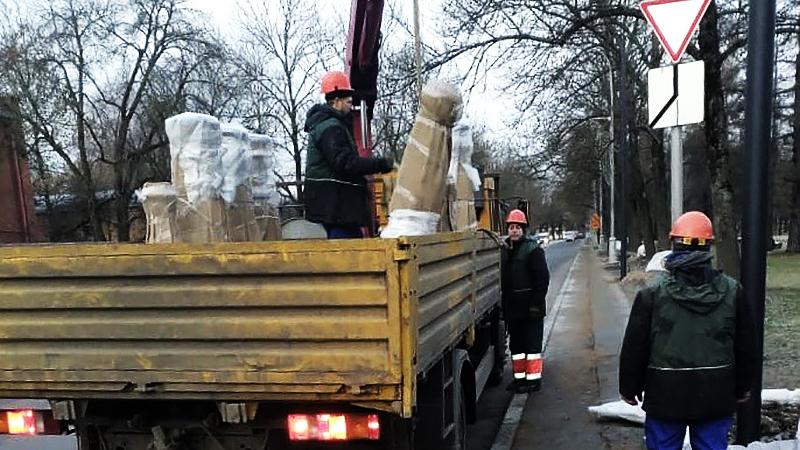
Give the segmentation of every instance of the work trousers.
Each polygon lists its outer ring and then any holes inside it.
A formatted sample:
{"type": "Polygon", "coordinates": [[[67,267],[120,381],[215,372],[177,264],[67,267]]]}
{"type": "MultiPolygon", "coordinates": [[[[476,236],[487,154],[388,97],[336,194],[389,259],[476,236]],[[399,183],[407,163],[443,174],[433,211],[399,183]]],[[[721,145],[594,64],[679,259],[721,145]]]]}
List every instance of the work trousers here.
{"type": "Polygon", "coordinates": [[[358,239],[363,238],[363,235],[361,227],[356,227],[336,226],[332,225],[324,224],[328,239],[358,239]]]}
{"type": "Polygon", "coordinates": [[[682,450],[687,425],[689,429],[690,442],[692,450],[724,450],[728,449],[727,436],[732,424],[733,419],[729,416],[716,419],[701,421],[666,421],[647,416],[645,426],[646,445],[648,450],[682,450]]]}
{"type": "Polygon", "coordinates": [[[509,332],[509,345],[512,358],[512,368],[515,380],[525,380],[535,383],[540,383],[542,375],[543,364],[542,353],[544,317],[528,318],[506,321],[509,332]]]}

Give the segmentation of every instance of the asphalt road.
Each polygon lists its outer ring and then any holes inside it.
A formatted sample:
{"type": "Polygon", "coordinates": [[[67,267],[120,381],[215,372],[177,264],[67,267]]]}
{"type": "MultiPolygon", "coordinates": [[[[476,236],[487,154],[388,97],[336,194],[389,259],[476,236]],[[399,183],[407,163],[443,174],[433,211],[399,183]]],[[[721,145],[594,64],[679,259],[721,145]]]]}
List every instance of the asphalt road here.
{"type": "MultiPolygon", "coordinates": [[[[480,398],[477,407],[478,415],[476,423],[470,426],[467,431],[468,441],[467,450],[487,450],[491,447],[513,394],[505,390],[507,384],[511,382],[512,376],[509,363],[507,362],[503,383],[499,386],[487,387],[480,398]]],[[[555,299],[568,274],[571,264],[583,242],[583,240],[573,242],[567,242],[559,241],[551,243],[545,251],[551,278],[547,299],[548,311],[555,303],[555,299]]],[[[511,361],[509,356],[507,361],[511,361]]]]}
{"type": "MultiPolygon", "coordinates": [[[[468,428],[468,450],[487,450],[491,448],[496,434],[511,398],[511,394],[505,390],[505,386],[511,380],[510,363],[507,368],[503,383],[498,386],[487,388],[479,399],[478,410],[478,420],[468,428]]],[[[566,277],[572,262],[583,241],[571,242],[558,241],[551,243],[545,252],[551,275],[551,280],[548,295],[548,308],[552,307],[555,297],[559,291],[566,277]]],[[[21,437],[0,436],[0,450],[77,450],[77,444],[73,436],[51,436],[21,437]]]]}

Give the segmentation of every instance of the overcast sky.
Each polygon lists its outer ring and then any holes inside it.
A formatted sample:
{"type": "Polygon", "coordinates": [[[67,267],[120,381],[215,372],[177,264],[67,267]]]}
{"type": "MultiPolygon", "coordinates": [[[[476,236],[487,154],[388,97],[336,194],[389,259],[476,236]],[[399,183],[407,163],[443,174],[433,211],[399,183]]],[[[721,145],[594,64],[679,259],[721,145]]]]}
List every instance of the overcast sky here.
{"type": "MultiPolygon", "coordinates": [[[[485,92],[480,86],[469,93],[464,92],[466,104],[465,112],[472,120],[486,124],[491,134],[498,138],[511,131],[503,124],[503,119],[512,116],[505,105],[513,104],[508,97],[504,100],[499,97],[498,90],[491,86],[485,92]]],[[[235,34],[237,5],[246,5],[250,2],[260,0],[239,0],[228,2],[222,0],[188,0],[187,4],[191,7],[206,12],[212,19],[216,27],[227,35],[226,30],[235,34]]],[[[439,45],[436,31],[437,17],[441,0],[420,0],[420,9],[421,35],[423,40],[430,45],[439,45]]],[[[351,0],[321,0],[316,3],[322,16],[331,16],[338,15],[342,23],[349,23],[351,0]]],[[[403,14],[409,24],[413,23],[412,0],[387,0],[387,5],[384,12],[384,27],[388,19],[388,3],[392,2],[403,14]]],[[[409,36],[390,36],[386,39],[414,39],[409,36]]],[[[450,67],[449,71],[460,70],[456,67],[450,67]]],[[[268,2],[277,0],[265,0],[268,2]]],[[[495,79],[499,77],[490,77],[495,79]]]]}

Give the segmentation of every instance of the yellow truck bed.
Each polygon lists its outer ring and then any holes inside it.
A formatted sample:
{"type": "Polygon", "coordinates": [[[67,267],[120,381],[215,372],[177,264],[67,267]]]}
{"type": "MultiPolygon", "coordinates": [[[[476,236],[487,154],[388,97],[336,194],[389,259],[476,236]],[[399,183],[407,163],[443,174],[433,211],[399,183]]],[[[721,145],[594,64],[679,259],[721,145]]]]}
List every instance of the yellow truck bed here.
{"type": "Polygon", "coordinates": [[[198,244],[79,244],[0,247],[0,398],[97,399],[211,399],[221,401],[345,401],[410,416],[414,402],[416,374],[429,368],[449,348],[469,335],[476,321],[500,301],[500,259],[497,244],[482,233],[448,233],[416,238],[355,240],[198,244]]]}

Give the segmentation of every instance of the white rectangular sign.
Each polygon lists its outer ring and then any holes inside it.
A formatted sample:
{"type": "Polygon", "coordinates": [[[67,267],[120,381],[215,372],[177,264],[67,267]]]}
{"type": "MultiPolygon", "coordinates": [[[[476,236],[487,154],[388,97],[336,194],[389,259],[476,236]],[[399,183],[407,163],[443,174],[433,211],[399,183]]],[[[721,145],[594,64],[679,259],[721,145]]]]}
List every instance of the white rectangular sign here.
{"type": "MultiPolygon", "coordinates": [[[[678,65],[678,87],[677,98],[653,127],[657,129],[702,122],[704,118],[705,97],[704,92],[704,61],[699,61],[678,65]]],[[[673,82],[674,72],[673,65],[651,69],[648,73],[648,101],[649,123],[652,123],[673,95],[673,82]]]]}

